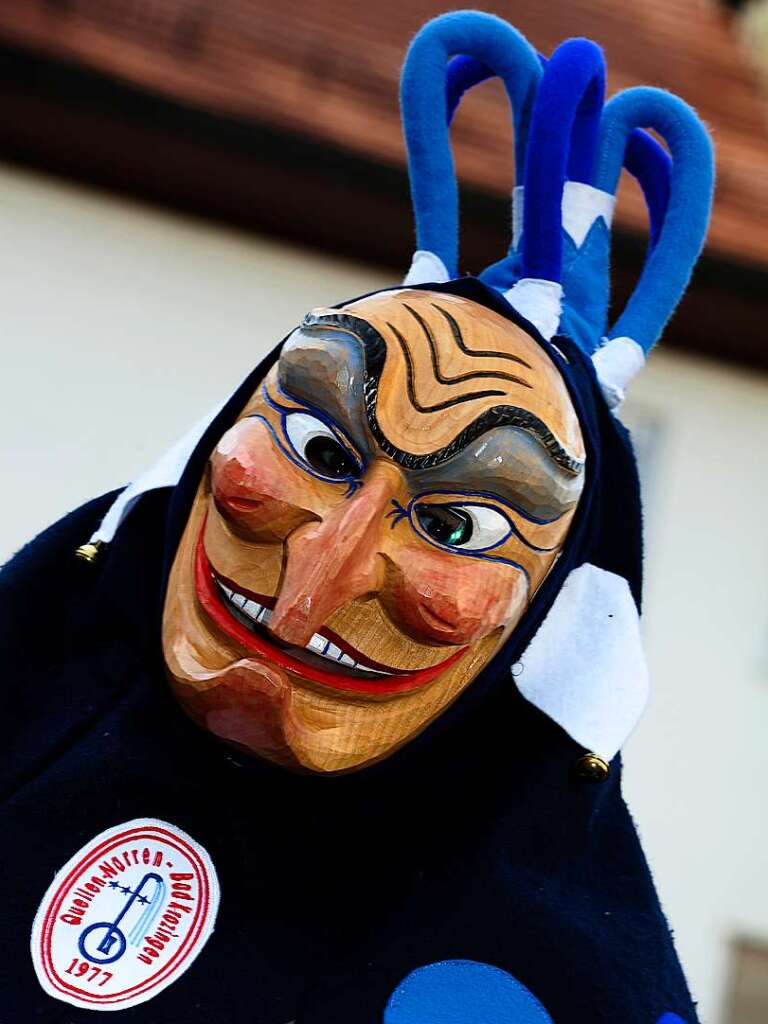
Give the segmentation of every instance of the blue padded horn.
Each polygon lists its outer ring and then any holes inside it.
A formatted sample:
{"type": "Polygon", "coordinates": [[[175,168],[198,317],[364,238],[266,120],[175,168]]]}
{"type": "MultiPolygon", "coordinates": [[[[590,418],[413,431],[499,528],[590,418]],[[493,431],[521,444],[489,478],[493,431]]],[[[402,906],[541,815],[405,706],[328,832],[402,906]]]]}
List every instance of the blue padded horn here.
{"type": "MultiPolygon", "coordinates": [[[[631,132],[627,145],[624,164],[625,168],[637,181],[642,191],[649,217],[649,245],[652,249],[656,244],[667,209],[671,171],[671,160],[668,153],[652,136],[642,129],[636,129],[631,132]]],[[[461,55],[453,58],[448,66],[446,80],[447,125],[450,125],[465,92],[492,77],[494,72],[473,58],[461,55]]],[[[575,180],[576,168],[569,163],[568,177],[575,180]]],[[[546,58],[539,54],[542,66],[546,66],[546,58]]]]}
{"type": "Polygon", "coordinates": [[[525,158],[527,134],[536,88],[542,73],[537,54],[520,33],[499,17],[479,12],[461,11],[446,14],[432,20],[419,31],[411,43],[402,72],[400,93],[404,135],[408,152],[410,183],[416,226],[417,249],[435,254],[442,261],[450,277],[456,277],[458,266],[459,210],[458,189],[449,138],[445,79],[448,60],[458,54],[474,57],[503,80],[513,111],[517,175],[521,176],[525,158]]]}
{"type": "MultiPolygon", "coordinates": [[[[536,327],[545,339],[550,340],[559,328],[565,311],[567,332],[587,350],[594,335],[602,333],[608,299],[607,234],[613,198],[597,192],[590,183],[595,163],[604,93],[605,71],[602,52],[597,45],[586,39],[570,39],[557,48],[546,65],[534,105],[525,164],[522,229],[513,284],[502,291],[509,303],[536,327]],[[570,186],[568,194],[577,198],[570,206],[575,215],[574,242],[564,239],[563,222],[567,178],[570,186]],[[588,227],[600,219],[602,236],[593,254],[592,233],[588,227]],[[563,306],[564,282],[575,297],[571,309],[563,306]],[[564,248],[568,244],[568,261],[564,263],[564,248]],[[582,261],[588,270],[584,271],[575,265],[582,261]],[[582,228],[590,233],[583,237],[582,228]]],[[[495,265],[484,274],[485,281],[506,274],[512,261],[508,260],[495,265]]]]}
{"type": "Polygon", "coordinates": [[[642,190],[649,217],[649,249],[653,249],[657,243],[666,215],[669,198],[672,163],[670,156],[662,146],[643,129],[634,129],[629,135],[624,162],[624,167],[638,182],[642,190]]]}
{"type": "Polygon", "coordinates": [[[666,212],[656,245],[647,257],[637,285],[624,310],[609,333],[609,338],[632,338],[647,353],[657,340],[687,286],[694,265],[704,243],[710,213],[714,183],[714,162],[711,142],[705,127],[692,109],[678,97],[655,88],[639,87],[626,90],[611,99],[605,108],[601,128],[600,156],[596,179],[596,187],[615,192],[629,139],[636,127],[652,128],[664,138],[669,148],[672,165],[666,212]]]}
{"type": "Polygon", "coordinates": [[[477,59],[466,55],[457,55],[452,58],[447,66],[445,86],[446,98],[446,124],[450,127],[454,116],[464,94],[477,85],[493,77],[493,71],[477,59]]]}
{"type": "Polygon", "coordinates": [[[566,178],[587,184],[591,183],[595,166],[605,87],[605,68],[602,50],[594,43],[585,39],[566,40],[555,50],[548,63],[537,94],[531,125],[525,171],[525,194],[521,248],[521,278],[561,282],[563,261],[562,202],[566,178]]]}

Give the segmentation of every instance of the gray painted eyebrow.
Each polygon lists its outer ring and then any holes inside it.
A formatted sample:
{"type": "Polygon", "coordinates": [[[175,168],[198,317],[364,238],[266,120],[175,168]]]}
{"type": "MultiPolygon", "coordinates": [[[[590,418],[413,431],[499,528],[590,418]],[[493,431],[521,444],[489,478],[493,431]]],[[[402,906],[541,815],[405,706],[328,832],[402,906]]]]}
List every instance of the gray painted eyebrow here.
{"type": "Polygon", "coordinates": [[[363,452],[370,454],[374,447],[365,411],[363,392],[363,361],[359,343],[351,335],[332,330],[310,334],[298,330],[289,337],[277,363],[277,375],[280,388],[291,398],[315,406],[336,420],[363,452]],[[307,370],[307,356],[322,358],[322,369],[316,364],[312,373],[307,370]],[[342,386],[339,376],[343,370],[347,378],[342,386]],[[321,371],[327,368],[328,375],[321,371]]]}
{"type": "Polygon", "coordinates": [[[423,492],[439,488],[457,493],[474,492],[496,499],[535,522],[545,523],[555,521],[575,506],[583,487],[583,477],[575,477],[550,461],[532,436],[519,428],[499,427],[484,435],[474,447],[465,449],[449,461],[429,471],[409,474],[409,482],[415,490],[423,492]]]}

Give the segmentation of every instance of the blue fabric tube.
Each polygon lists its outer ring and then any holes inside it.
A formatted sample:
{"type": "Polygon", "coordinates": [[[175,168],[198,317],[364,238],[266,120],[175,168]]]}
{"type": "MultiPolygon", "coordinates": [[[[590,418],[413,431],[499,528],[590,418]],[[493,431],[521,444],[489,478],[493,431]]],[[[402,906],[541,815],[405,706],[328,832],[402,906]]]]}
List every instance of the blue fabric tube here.
{"type": "MultiPolygon", "coordinates": [[[[671,173],[671,159],[666,151],[649,133],[642,129],[635,129],[629,134],[623,166],[637,181],[643,193],[649,217],[649,250],[655,246],[666,214],[671,173]]],[[[492,77],[494,72],[474,58],[460,55],[451,59],[446,72],[446,92],[447,124],[450,125],[465,92],[492,77]]],[[[568,178],[574,180],[580,180],[575,177],[576,168],[569,163],[568,178]]],[[[546,58],[540,54],[541,65],[546,67],[546,58]]]]}
{"type": "Polygon", "coordinates": [[[525,201],[521,247],[521,276],[560,282],[562,274],[562,195],[567,174],[571,168],[577,176],[574,180],[591,182],[595,162],[604,95],[605,69],[602,51],[595,43],[585,39],[570,39],[559,46],[548,61],[536,98],[530,131],[525,173],[525,201]]]}
{"type": "Polygon", "coordinates": [[[445,87],[446,95],[446,123],[449,127],[464,94],[475,86],[493,77],[494,73],[485,65],[474,58],[462,54],[452,57],[447,67],[445,87]]]}
{"type": "Polygon", "coordinates": [[[649,250],[654,248],[658,240],[668,207],[672,166],[671,158],[664,148],[650,135],[644,129],[635,129],[629,134],[624,161],[624,167],[638,182],[642,190],[649,216],[649,250]]]}
{"type": "MultiPolygon", "coordinates": [[[[624,167],[636,179],[642,190],[649,217],[650,249],[655,246],[667,209],[672,164],[668,152],[644,129],[635,129],[630,133],[626,149],[624,167]]],[[[473,58],[460,55],[453,58],[448,65],[446,83],[447,124],[450,125],[465,92],[492,77],[494,72],[473,58]]],[[[569,163],[568,177],[572,180],[582,180],[576,177],[576,168],[569,163]]],[[[546,66],[546,58],[539,54],[542,66],[546,66]]]]}
{"type": "Polygon", "coordinates": [[[703,124],[693,110],[678,97],[655,88],[637,87],[618,94],[606,104],[601,125],[600,156],[596,179],[596,186],[611,192],[616,189],[630,134],[638,127],[653,128],[666,140],[671,156],[672,166],[666,214],[655,246],[646,259],[639,281],[623,312],[609,333],[609,337],[629,336],[647,352],[657,340],[687,286],[694,265],[703,245],[709,220],[714,184],[714,161],[711,141],[703,124]]]}
{"type": "Polygon", "coordinates": [[[457,275],[459,220],[458,188],[448,133],[448,115],[446,97],[446,66],[451,56],[462,54],[474,57],[503,80],[513,109],[517,173],[521,177],[526,149],[527,131],[541,70],[537,54],[520,33],[499,17],[479,12],[461,11],[444,14],[430,22],[419,31],[411,43],[402,72],[400,98],[404,133],[408,153],[411,190],[416,226],[417,248],[433,252],[442,260],[451,276],[457,275]]]}

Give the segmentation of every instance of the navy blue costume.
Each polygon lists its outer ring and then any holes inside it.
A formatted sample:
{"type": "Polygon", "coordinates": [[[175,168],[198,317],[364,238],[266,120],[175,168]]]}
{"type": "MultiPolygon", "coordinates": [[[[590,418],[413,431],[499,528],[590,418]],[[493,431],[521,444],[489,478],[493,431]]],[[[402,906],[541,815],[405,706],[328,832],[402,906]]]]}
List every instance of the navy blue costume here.
{"type": "MultiPolygon", "coordinates": [[[[109,494],[76,510],[23,549],[0,573],[4,709],[2,852],[4,871],[1,1020],[9,1024],[89,1021],[93,1011],[66,1005],[47,996],[36,981],[29,953],[29,932],[38,904],[55,871],[84,843],[104,829],[136,817],[156,817],[182,827],[209,851],[221,881],[222,899],[215,932],[190,969],[154,999],[123,1012],[128,1020],[150,1024],[381,1024],[392,994],[411,971],[443,961],[473,961],[506,971],[535,996],[555,1024],[654,1024],[669,1010],[694,1024],[695,1014],[622,792],[619,757],[603,784],[587,783],[574,769],[584,749],[517,692],[510,671],[545,616],[570,569],[586,561],[627,578],[636,600],[641,586],[640,509],[634,460],[625,431],[605,406],[591,362],[568,338],[558,338],[560,365],[579,416],[587,447],[587,481],[567,547],[508,643],[452,708],[405,748],[374,767],[339,778],[301,777],[233,752],[187,721],[164,678],[159,619],[167,574],[208,454],[271,363],[274,354],[251,374],[202,437],[177,487],[152,491],[137,504],[99,562],[88,566],[73,556],[110,504],[109,494]]],[[[522,322],[496,292],[471,279],[431,288],[465,296],[522,322]]],[[[417,1020],[397,1002],[388,1020],[417,1020]]]]}

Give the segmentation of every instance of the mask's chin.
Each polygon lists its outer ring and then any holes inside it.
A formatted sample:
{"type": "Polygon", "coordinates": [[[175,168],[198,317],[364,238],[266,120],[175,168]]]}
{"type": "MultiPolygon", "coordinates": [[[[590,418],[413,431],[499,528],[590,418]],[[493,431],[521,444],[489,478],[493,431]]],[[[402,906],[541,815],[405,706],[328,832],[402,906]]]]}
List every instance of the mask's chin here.
{"type": "Polygon", "coordinates": [[[202,687],[171,672],[174,690],[183,707],[198,724],[238,750],[295,771],[327,775],[358,771],[390,756],[413,739],[448,708],[495,653],[500,642],[493,637],[493,646],[469,651],[467,657],[471,678],[457,678],[453,668],[421,690],[379,702],[307,687],[305,680],[261,658],[243,658],[214,673],[206,672],[202,687]]]}

